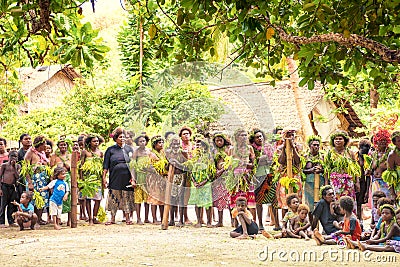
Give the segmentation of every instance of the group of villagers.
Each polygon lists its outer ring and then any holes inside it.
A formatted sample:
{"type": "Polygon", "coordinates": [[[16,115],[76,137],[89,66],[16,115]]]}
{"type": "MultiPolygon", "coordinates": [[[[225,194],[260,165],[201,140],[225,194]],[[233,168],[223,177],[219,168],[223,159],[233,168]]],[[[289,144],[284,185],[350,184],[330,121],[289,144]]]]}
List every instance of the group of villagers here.
{"type": "MultiPolygon", "coordinates": [[[[138,225],[150,223],[149,214],[151,210],[151,223],[182,227],[191,224],[187,211],[188,205],[194,205],[196,214],[195,227],[223,227],[223,210],[228,210],[231,217],[232,237],[243,239],[253,238],[260,233],[269,238],[289,237],[310,239],[314,238],[318,245],[345,242],[349,248],[398,250],[399,227],[396,222],[396,207],[400,190],[400,132],[396,131],[391,134],[386,130],[378,130],[370,140],[361,138],[356,151],[350,148],[350,138],[345,131],[336,131],[330,137],[330,148],[325,151],[321,150],[322,142],[318,136],[310,136],[307,141],[307,150],[296,140],[296,131],[276,129],[271,140],[267,140],[266,134],[260,129],[249,131],[240,128],[232,136],[219,132],[205,136],[195,133],[188,127],[182,127],[178,133],[168,132],[165,136],[157,135],[150,138],[144,133],[137,136],[119,127],[112,133],[113,144],[104,153],[98,148],[104,139],[95,135],[81,136],[77,141],[70,141],[64,136],[57,142],[56,151],[52,152],[52,144],[42,136],[36,137],[31,146],[30,135],[21,135],[22,148],[18,152],[18,160],[21,166],[18,175],[23,178],[27,191],[33,192],[34,213],[38,224],[45,224],[41,214],[49,205],[50,190],[45,186],[53,179],[63,179],[70,189],[69,175],[71,162],[71,151],[79,151],[79,189],[80,219],[87,220],[91,224],[98,224],[106,218],[99,204],[107,188],[106,210],[110,212],[110,219],[104,224],[111,225],[116,223],[116,214],[120,209],[127,226],[132,224],[135,211],[138,225]],[[273,232],[264,231],[263,204],[268,204],[269,225],[274,226],[273,232]],[[367,226],[367,219],[363,213],[362,204],[372,204],[371,230],[367,226]],[[54,176],[54,167],[62,167],[66,174],[54,176]],[[282,222],[278,218],[278,209],[282,210],[282,222]],[[142,220],[141,208],[144,204],[144,219],[142,220]],[[318,230],[318,222],[324,229],[318,230]],[[384,246],[374,246],[382,243],[388,244],[384,246]]],[[[70,213],[70,197],[65,193],[61,212],[70,213]]],[[[5,213],[4,203],[11,202],[2,198],[1,215],[5,213]]],[[[56,214],[55,227],[59,229],[59,214],[56,214]]]]}
{"type": "MultiPolygon", "coordinates": [[[[72,140],[63,135],[55,144],[50,140],[40,135],[32,139],[29,134],[22,134],[19,141],[22,146],[18,151],[9,151],[7,161],[1,165],[0,176],[3,187],[1,191],[0,227],[6,227],[5,218],[7,214],[8,226],[20,226],[21,231],[28,226],[33,230],[49,223],[54,223],[54,229],[61,229],[61,214],[68,214],[67,227],[71,222],[71,161],[72,151],[77,151],[79,160],[79,176],[78,183],[82,189],[79,193],[79,201],[81,205],[81,210],[89,215],[81,217],[91,224],[99,223],[97,218],[103,191],[101,185],[103,170],[103,152],[100,151],[99,146],[103,140],[100,136],[92,135],[80,136],[77,140],[72,140]],[[43,213],[47,213],[47,220],[43,220],[43,213]],[[94,207],[90,206],[94,200],[94,207]]],[[[105,210],[102,215],[105,216],[105,210]]]]}

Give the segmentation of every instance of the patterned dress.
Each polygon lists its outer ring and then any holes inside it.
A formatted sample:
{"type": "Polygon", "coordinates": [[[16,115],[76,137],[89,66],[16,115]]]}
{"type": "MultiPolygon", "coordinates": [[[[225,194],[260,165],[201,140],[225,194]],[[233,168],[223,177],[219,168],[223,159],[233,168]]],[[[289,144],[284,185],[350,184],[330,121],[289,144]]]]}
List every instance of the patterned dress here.
{"type": "Polygon", "coordinates": [[[250,154],[250,148],[252,147],[246,145],[245,147],[239,148],[235,147],[233,155],[234,153],[233,161],[237,163],[233,163],[233,175],[230,177],[233,178],[234,183],[234,187],[230,191],[230,208],[234,208],[236,205],[236,199],[239,197],[245,197],[247,200],[247,204],[248,208],[256,208],[256,203],[254,189],[254,181],[253,179],[254,175],[252,170],[246,167],[249,162],[250,154]]]}
{"type": "Polygon", "coordinates": [[[328,178],[334,190],[337,200],[342,196],[351,196],[356,202],[356,195],[354,183],[357,178],[361,176],[361,170],[359,165],[352,157],[347,147],[342,154],[337,153],[335,149],[329,150],[324,160],[325,168],[328,178]]]}
{"type": "Polygon", "coordinates": [[[252,144],[255,154],[256,158],[255,183],[255,195],[257,204],[272,204],[276,207],[277,206],[276,199],[276,192],[275,183],[272,183],[273,176],[271,171],[271,167],[273,160],[273,155],[274,153],[272,145],[265,143],[261,146],[259,146],[255,143],[252,144]],[[260,162],[261,155],[266,157],[264,161],[260,162]]]}
{"type": "Polygon", "coordinates": [[[229,208],[230,197],[228,191],[226,187],[226,176],[228,173],[228,169],[232,166],[229,166],[228,160],[228,156],[225,151],[225,147],[217,148],[217,152],[214,158],[215,165],[216,169],[216,172],[220,173],[217,178],[217,174],[216,175],[212,184],[212,190],[213,206],[217,208],[219,212],[223,210],[229,208]]]}

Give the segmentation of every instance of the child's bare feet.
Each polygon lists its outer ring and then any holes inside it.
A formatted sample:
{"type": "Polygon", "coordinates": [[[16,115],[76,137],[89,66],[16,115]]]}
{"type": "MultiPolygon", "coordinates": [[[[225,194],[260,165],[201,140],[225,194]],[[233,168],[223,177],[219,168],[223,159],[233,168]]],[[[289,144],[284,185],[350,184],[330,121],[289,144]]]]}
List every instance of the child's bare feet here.
{"type": "Polygon", "coordinates": [[[365,245],[363,244],[358,240],[357,239],[357,244],[358,248],[362,251],[365,251],[366,249],[365,245]]]}
{"type": "Polygon", "coordinates": [[[153,221],[152,224],[155,225],[161,225],[161,222],[156,220],[157,221],[153,221]]]}
{"type": "Polygon", "coordinates": [[[92,219],[90,219],[89,222],[89,226],[93,226],[94,224],[92,219]]]}
{"type": "Polygon", "coordinates": [[[23,231],[24,229],[24,227],[20,227],[20,231],[23,231]]]}
{"type": "Polygon", "coordinates": [[[193,226],[196,228],[201,228],[202,224],[201,223],[197,223],[193,226]]]}
{"type": "Polygon", "coordinates": [[[219,222],[213,226],[217,227],[223,227],[223,223],[219,223],[219,222]]]}
{"type": "Polygon", "coordinates": [[[213,228],[217,226],[210,224],[212,223],[207,223],[206,227],[209,228],[213,228]]]}
{"type": "Polygon", "coordinates": [[[192,225],[193,223],[188,219],[186,220],[185,221],[185,225],[192,225]]]}
{"type": "Polygon", "coordinates": [[[261,233],[263,236],[269,239],[274,238],[271,234],[264,230],[262,230],[261,233]]]}
{"type": "Polygon", "coordinates": [[[170,221],[168,224],[168,226],[175,226],[175,221],[170,221]]]}
{"type": "Polygon", "coordinates": [[[151,222],[147,219],[148,220],[144,220],[144,223],[149,223],[151,222]]]}
{"type": "Polygon", "coordinates": [[[61,230],[62,228],[58,225],[54,225],[54,229],[57,230],[61,230]]]}
{"type": "Polygon", "coordinates": [[[351,239],[347,237],[344,237],[346,244],[346,248],[349,249],[354,249],[356,248],[351,239]]]}
{"type": "Polygon", "coordinates": [[[139,225],[144,225],[144,223],[140,220],[138,220],[137,223],[139,225]]]}

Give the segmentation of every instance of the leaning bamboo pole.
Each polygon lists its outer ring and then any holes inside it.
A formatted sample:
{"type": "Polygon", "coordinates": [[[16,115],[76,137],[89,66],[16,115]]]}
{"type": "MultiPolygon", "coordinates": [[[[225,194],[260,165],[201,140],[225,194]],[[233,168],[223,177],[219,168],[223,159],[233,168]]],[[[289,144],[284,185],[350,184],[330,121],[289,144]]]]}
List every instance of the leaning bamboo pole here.
{"type": "MultiPolygon", "coordinates": [[[[293,153],[290,141],[292,140],[290,138],[286,138],[285,141],[285,146],[286,158],[287,162],[286,167],[287,177],[291,179],[292,177],[293,179],[293,170],[292,166],[293,158],[293,153]]],[[[288,194],[293,193],[293,188],[291,187],[288,188],[288,194]]]]}
{"type": "Polygon", "coordinates": [[[319,196],[320,180],[320,175],[319,173],[315,173],[314,176],[314,203],[319,201],[319,196]]]}
{"type": "Polygon", "coordinates": [[[78,155],[78,151],[74,151],[72,152],[71,163],[71,228],[76,228],[77,226],[77,208],[78,196],[77,175],[78,155]]]}

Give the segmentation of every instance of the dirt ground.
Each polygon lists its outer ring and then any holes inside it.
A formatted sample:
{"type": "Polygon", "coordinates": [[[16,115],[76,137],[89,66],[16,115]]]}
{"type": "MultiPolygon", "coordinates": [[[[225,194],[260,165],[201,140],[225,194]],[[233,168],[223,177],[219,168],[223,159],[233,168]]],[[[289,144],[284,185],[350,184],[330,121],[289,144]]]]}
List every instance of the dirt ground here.
{"type": "MultiPolygon", "coordinates": [[[[229,266],[265,266],[269,265],[300,266],[320,265],[331,266],[373,266],[378,264],[385,266],[396,266],[400,260],[400,255],[395,253],[379,253],[373,252],[363,253],[358,250],[352,250],[342,249],[337,246],[317,246],[313,240],[308,241],[292,239],[268,240],[261,235],[254,240],[237,240],[229,237],[229,233],[232,229],[229,225],[229,218],[226,213],[225,220],[225,227],[208,229],[204,227],[199,229],[189,226],[183,228],[171,227],[167,230],[160,230],[160,226],[147,224],[143,226],[135,225],[128,226],[121,222],[121,218],[117,216],[117,224],[110,226],[101,225],[89,226],[85,221],[79,221],[78,227],[74,229],[68,228],[64,225],[62,230],[58,231],[54,230],[51,225],[43,226],[38,230],[19,231],[19,228],[10,228],[0,229],[0,260],[1,266],[78,266],[229,266]]],[[[193,210],[190,210],[189,217],[195,218],[193,210]]],[[[273,227],[267,227],[270,231],[273,227]]]]}

